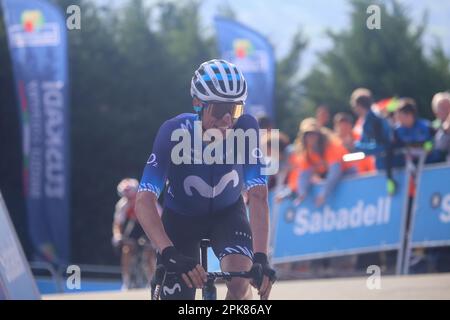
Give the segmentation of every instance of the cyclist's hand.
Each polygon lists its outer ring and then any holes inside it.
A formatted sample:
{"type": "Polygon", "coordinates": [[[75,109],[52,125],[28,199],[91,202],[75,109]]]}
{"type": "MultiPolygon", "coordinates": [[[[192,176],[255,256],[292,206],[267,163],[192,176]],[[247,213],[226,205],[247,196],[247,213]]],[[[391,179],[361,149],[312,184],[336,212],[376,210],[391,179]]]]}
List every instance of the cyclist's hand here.
{"type": "Polygon", "coordinates": [[[178,252],[175,247],[171,246],[166,248],[162,251],[162,260],[165,267],[168,272],[174,272],[181,276],[184,281],[189,288],[202,288],[207,280],[207,275],[203,267],[196,262],[195,259],[183,255],[178,252]]]}
{"type": "Polygon", "coordinates": [[[121,246],[122,244],[122,240],[123,242],[122,236],[113,236],[112,240],[111,240],[113,247],[117,248],[121,246]]]}
{"type": "Polygon", "coordinates": [[[274,269],[269,265],[267,255],[263,253],[255,253],[253,259],[253,264],[251,272],[256,269],[261,268],[263,277],[256,282],[252,281],[252,285],[257,289],[262,301],[263,300],[267,300],[270,294],[271,289],[273,284],[276,280],[276,273],[274,269]]]}

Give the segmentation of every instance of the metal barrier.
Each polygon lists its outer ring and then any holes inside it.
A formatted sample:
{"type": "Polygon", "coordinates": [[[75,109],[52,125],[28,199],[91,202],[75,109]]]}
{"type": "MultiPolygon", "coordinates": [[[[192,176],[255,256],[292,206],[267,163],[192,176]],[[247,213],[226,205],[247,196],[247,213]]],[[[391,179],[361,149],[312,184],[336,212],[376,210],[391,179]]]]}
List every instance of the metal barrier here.
{"type": "MultiPolygon", "coordinates": [[[[406,165],[405,169],[395,171],[403,174],[396,174],[400,188],[395,198],[388,196],[385,191],[385,176],[381,173],[371,178],[354,177],[346,178],[339,186],[326,208],[314,208],[314,204],[308,200],[300,206],[294,205],[289,201],[279,204],[272,200],[271,207],[271,252],[275,263],[294,262],[372,252],[379,252],[387,250],[397,250],[397,259],[396,274],[407,274],[409,270],[409,264],[412,248],[418,247],[418,243],[413,243],[413,233],[417,226],[415,222],[417,213],[417,194],[413,199],[412,206],[409,206],[410,197],[409,186],[413,183],[419,188],[427,154],[421,148],[409,148],[402,151],[405,155],[406,165]],[[342,209],[351,215],[353,211],[361,211],[361,215],[368,218],[368,226],[374,225],[370,212],[376,210],[378,216],[389,216],[388,220],[381,219],[381,224],[377,223],[378,232],[372,232],[376,229],[369,227],[353,229],[353,231],[335,227],[336,222],[330,224],[323,221],[328,218],[336,220],[342,209]],[[323,219],[318,228],[310,222],[317,222],[313,218],[323,219]],[[366,185],[362,184],[363,179],[367,179],[366,185]],[[367,193],[360,191],[367,188],[367,193]],[[364,205],[356,205],[362,201],[364,205]]],[[[450,209],[448,214],[442,214],[450,224],[450,209]]],[[[450,208],[450,200],[446,202],[442,200],[446,206],[450,208]]],[[[445,243],[449,245],[449,241],[439,241],[440,244],[445,243]]],[[[450,190],[436,190],[446,192],[450,194],[450,190]]],[[[430,242],[424,247],[435,245],[430,242]]],[[[284,172],[282,178],[277,181],[284,181],[284,172]]],[[[277,185],[276,190],[280,190],[281,186],[277,185]]]]}
{"type": "Polygon", "coordinates": [[[29,263],[30,267],[34,274],[39,271],[42,270],[46,271],[50,274],[51,278],[55,285],[56,290],[59,292],[64,292],[63,282],[63,278],[60,272],[59,272],[54,268],[52,264],[45,262],[36,261],[32,261],[30,262],[29,263]]]}
{"type": "MultiPolygon", "coordinates": [[[[65,292],[65,278],[66,270],[70,265],[61,266],[56,268],[51,264],[47,262],[35,261],[30,261],[30,267],[35,275],[43,271],[47,272],[55,286],[57,293],[61,293],[65,292]]],[[[107,277],[108,275],[117,278],[121,278],[121,268],[118,266],[96,265],[90,265],[80,264],[77,265],[80,269],[82,273],[86,273],[90,274],[89,276],[84,278],[89,280],[101,278],[111,279],[111,277],[107,277]]]]}

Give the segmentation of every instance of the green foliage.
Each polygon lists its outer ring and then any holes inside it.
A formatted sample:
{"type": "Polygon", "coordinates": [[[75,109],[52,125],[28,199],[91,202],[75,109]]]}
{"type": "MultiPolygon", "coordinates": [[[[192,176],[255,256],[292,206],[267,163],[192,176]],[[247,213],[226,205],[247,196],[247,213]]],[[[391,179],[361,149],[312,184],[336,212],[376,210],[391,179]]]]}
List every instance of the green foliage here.
{"type": "Polygon", "coordinates": [[[298,31],[294,36],[292,42],[291,47],[287,55],[277,63],[275,101],[277,116],[277,125],[280,129],[288,134],[292,139],[297,134],[299,121],[308,113],[303,104],[302,91],[302,87],[297,77],[300,67],[300,58],[302,54],[307,46],[307,42],[302,32],[298,31]]]}

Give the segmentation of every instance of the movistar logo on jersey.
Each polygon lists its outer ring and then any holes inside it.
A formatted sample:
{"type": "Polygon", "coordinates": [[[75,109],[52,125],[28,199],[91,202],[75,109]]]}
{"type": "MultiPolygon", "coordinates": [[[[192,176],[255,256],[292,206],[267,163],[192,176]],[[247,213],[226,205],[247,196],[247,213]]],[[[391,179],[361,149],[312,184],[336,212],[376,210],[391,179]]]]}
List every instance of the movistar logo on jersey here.
{"type": "Polygon", "coordinates": [[[60,44],[60,28],[58,24],[47,22],[43,14],[40,10],[24,10],[20,16],[20,24],[14,24],[10,26],[8,30],[12,48],[37,47],[56,46],[60,44]]]}
{"type": "Polygon", "coordinates": [[[262,138],[268,135],[267,130],[248,129],[244,131],[243,129],[226,129],[225,137],[219,129],[210,129],[203,131],[201,121],[195,121],[193,130],[188,130],[181,128],[174,130],[171,135],[171,141],[179,142],[171,149],[171,157],[172,163],[176,165],[187,164],[204,164],[208,165],[217,164],[226,164],[233,165],[238,164],[261,165],[261,175],[273,175],[277,173],[279,168],[279,158],[278,154],[279,146],[279,130],[273,129],[270,131],[271,141],[264,142],[262,138]],[[270,146],[270,162],[266,161],[268,152],[269,144],[270,146]],[[204,142],[210,143],[204,147],[204,142]],[[193,131],[193,137],[190,135],[193,131]]]}
{"type": "Polygon", "coordinates": [[[230,183],[231,181],[234,188],[238,187],[239,181],[239,176],[236,170],[233,170],[222,177],[219,182],[215,186],[211,186],[207,183],[200,177],[196,176],[189,176],[185,178],[184,183],[184,189],[186,194],[193,197],[192,189],[195,189],[202,197],[209,198],[213,198],[221,194],[230,183]]]}

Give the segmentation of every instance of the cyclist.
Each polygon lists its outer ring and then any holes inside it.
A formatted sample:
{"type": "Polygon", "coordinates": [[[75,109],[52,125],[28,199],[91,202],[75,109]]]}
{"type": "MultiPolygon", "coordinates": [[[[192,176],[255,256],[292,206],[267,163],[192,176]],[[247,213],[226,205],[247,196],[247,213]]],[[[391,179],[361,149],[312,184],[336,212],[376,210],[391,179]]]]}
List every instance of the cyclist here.
{"type": "Polygon", "coordinates": [[[118,184],[117,189],[118,195],[122,198],[116,203],[113,224],[113,236],[112,243],[115,248],[120,248],[121,252],[122,280],[122,289],[126,290],[132,287],[131,282],[132,263],[138,250],[137,246],[142,244],[143,248],[142,256],[147,278],[150,280],[155,272],[156,264],[156,252],[144,232],[137,219],[135,212],[135,203],[139,182],[135,179],[129,178],[125,178],[118,184]]]}
{"type": "MultiPolygon", "coordinates": [[[[267,259],[269,221],[267,197],[268,197],[266,177],[261,174],[262,165],[262,154],[256,140],[256,148],[251,148],[252,143],[247,140],[243,148],[231,143],[237,140],[227,138],[238,130],[258,133],[258,123],[252,116],[243,114],[243,108],[247,95],[247,84],[242,74],[235,65],[223,60],[212,60],[204,63],[196,70],[191,82],[191,92],[195,114],[189,113],[182,114],[165,122],[160,128],[153,145],[153,149],[145,167],[138,191],[136,207],[138,217],[144,229],[158,248],[158,264],[162,263],[171,274],[167,275],[161,294],[162,299],[190,300],[195,298],[195,288],[202,288],[206,280],[206,272],[199,263],[199,244],[201,239],[208,238],[224,272],[248,271],[258,265],[262,266],[264,276],[260,284],[253,283],[262,299],[268,299],[276,273],[270,266],[267,259]],[[177,142],[171,139],[173,132],[183,132],[196,146],[183,155],[184,163],[177,163],[177,142]],[[225,148],[212,152],[218,160],[210,163],[201,158],[216,144],[224,143],[225,148]],[[161,219],[156,211],[157,199],[165,186],[163,212],[161,219]],[[249,221],[241,194],[243,190],[248,191],[249,221]],[[221,161],[235,150],[232,163],[221,161]],[[242,162],[236,162],[236,154],[247,158],[242,162]]],[[[234,278],[227,283],[228,290],[226,298],[236,300],[253,298],[248,279],[234,278]]]]}

